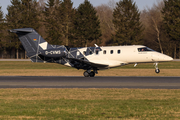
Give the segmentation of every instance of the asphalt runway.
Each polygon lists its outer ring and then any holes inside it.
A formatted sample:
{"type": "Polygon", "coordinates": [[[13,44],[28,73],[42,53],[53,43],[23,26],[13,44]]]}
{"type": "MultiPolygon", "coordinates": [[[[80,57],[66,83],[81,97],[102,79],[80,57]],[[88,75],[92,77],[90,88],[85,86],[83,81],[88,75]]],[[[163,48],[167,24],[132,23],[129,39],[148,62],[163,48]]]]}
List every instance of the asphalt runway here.
{"type": "Polygon", "coordinates": [[[180,89],[180,77],[96,77],[92,78],[78,77],[49,77],[43,76],[45,77],[27,76],[0,76],[0,88],[130,88],[149,89],[180,89]]]}

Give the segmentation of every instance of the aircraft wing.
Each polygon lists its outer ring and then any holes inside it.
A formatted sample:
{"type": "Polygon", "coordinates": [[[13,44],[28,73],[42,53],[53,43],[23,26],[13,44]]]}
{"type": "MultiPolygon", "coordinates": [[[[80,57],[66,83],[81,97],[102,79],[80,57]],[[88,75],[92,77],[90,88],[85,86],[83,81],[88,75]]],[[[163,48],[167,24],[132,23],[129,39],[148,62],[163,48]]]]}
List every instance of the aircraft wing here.
{"type": "Polygon", "coordinates": [[[100,69],[106,69],[110,66],[109,65],[101,64],[94,63],[80,59],[72,58],[66,58],[73,62],[76,62],[82,64],[86,64],[86,65],[94,67],[100,69]]]}

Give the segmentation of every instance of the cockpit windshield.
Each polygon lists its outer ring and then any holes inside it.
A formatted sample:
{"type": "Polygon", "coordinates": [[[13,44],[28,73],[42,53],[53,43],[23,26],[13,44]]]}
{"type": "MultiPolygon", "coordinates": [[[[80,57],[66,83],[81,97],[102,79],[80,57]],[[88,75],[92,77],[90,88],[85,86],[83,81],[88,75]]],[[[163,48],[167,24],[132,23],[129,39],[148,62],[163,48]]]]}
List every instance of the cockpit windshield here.
{"type": "Polygon", "coordinates": [[[142,47],[144,48],[138,48],[138,52],[144,52],[151,51],[155,51],[147,47],[142,47]]]}

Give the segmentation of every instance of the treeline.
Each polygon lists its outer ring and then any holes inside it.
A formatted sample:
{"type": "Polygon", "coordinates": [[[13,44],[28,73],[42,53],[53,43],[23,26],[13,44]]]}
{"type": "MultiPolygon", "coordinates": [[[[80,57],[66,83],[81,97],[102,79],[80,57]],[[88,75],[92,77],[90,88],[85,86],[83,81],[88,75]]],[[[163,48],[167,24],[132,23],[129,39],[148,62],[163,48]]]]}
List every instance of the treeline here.
{"type": "Polygon", "coordinates": [[[180,58],[180,0],[163,0],[158,2],[154,4],[152,8],[147,8],[141,11],[140,12],[136,4],[133,0],[121,0],[118,2],[111,0],[106,4],[95,7],[87,0],[86,0],[75,9],[71,0],[38,0],[11,0],[11,5],[7,6],[8,14],[3,17],[3,13],[0,6],[0,58],[25,58],[25,52],[19,40],[18,39],[17,35],[7,32],[11,29],[22,28],[34,28],[44,38],[51,44],[61,45],[65,45],[71,47],[75,47],[94,46],[95,43],[101,46],[124,45],[137,45],[139,44],[147,46],[155,50],[166,54],[171,56],[175,58],[180,58]]]}

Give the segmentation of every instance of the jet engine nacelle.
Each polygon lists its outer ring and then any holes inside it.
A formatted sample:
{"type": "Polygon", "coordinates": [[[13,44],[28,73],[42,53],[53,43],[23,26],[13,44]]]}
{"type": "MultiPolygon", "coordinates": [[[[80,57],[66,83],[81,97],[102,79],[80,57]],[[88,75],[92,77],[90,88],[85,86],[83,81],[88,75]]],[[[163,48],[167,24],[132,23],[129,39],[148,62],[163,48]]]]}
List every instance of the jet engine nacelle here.
{"type": "Polygon", "coordinates": [[[46,50],[42,52],[41,51],[41,55],[45,57],[58,58],[65,57],[66,55],[66,51],[62,50],[58,49],[60,50],[56,49],[56,50],[51,49],[53,50],[46,50]]]}

